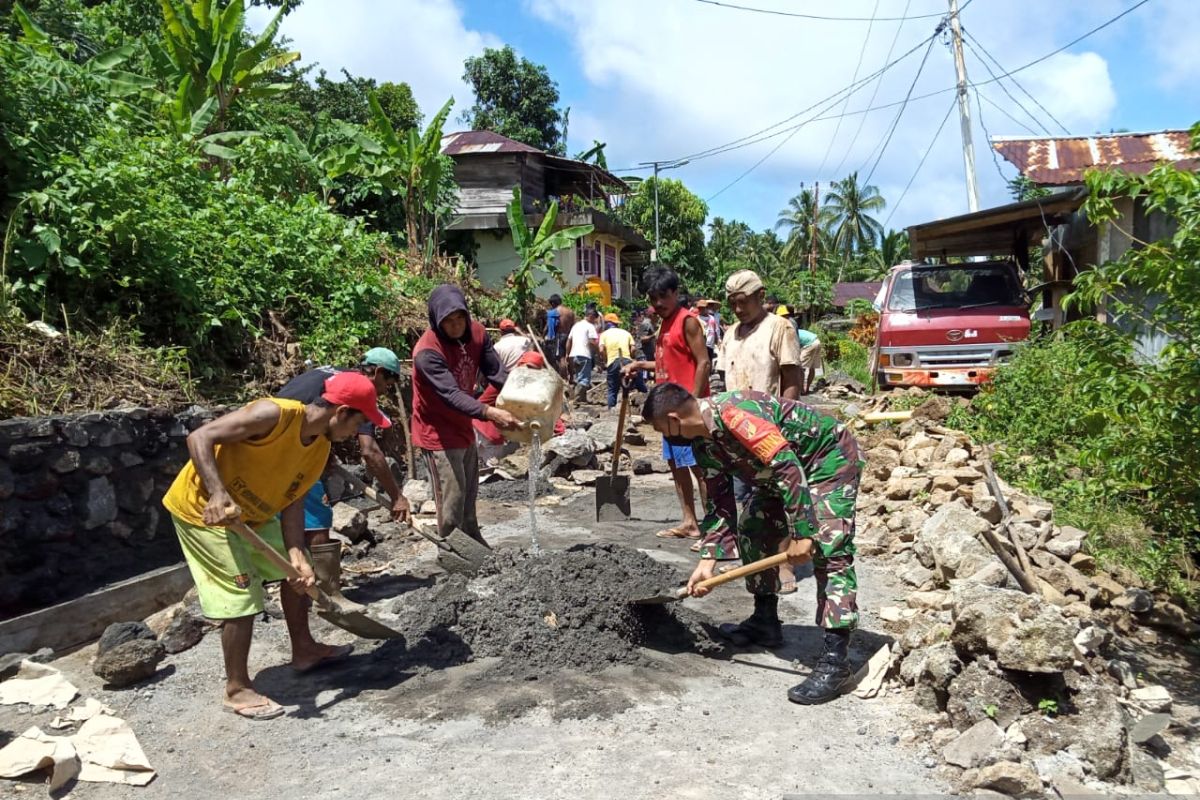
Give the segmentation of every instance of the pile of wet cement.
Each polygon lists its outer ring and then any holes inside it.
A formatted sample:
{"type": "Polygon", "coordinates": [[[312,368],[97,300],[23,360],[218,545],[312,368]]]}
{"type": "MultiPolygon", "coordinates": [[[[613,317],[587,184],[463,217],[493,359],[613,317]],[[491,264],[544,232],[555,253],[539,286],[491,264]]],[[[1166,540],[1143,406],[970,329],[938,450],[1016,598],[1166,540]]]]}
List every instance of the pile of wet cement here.
{"type": "MultiPolygon", "coordinates": [[[[528,502],[529,496],[529,483],[526,476],[515,480],[496,480],[479,486],[478,491],[479,497],[498,502],[528,502]]],[[[555,486],[543,475],[539,475],[536,490],[536,496],[540,497],[555,494],[555,486]]]]}
{"type": "Polygon", "coordinates": [[[440,668],[484,657],[500,657],[494,671],[509,677],[533,679],[567,668],[594,673],[614,665],[646,663],[642,647],[668,652],[719,652],[706,618],[678,603],[650,606],[630,604],[633,599],[650,596],[680,583],[677,571],[633,549],[610,544],[590,544],[538,555],[510,549],[499,550],[474,578],[452,576],[434,586],[404,595],[394,606],[411,655],[419,653],[424,666],[440,668]]]}

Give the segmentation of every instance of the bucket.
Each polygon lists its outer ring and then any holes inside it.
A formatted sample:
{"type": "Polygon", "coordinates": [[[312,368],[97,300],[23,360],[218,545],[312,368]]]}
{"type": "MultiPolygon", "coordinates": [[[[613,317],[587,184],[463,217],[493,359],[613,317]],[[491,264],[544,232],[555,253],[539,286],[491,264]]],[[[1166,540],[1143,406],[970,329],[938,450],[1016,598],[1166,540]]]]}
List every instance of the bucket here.
{"type": "Polygon", "coordinates": [[[540,440],[546,441],[553,436],[554,425],[563,411],[564,383],[554,370],[518,366],[511,370],[496,400],[496,406],[514,415],[523,424],[517,429],[500,431],[508,440],[527,444],[531,442],[534,426],[538,426],[540,440]]]}

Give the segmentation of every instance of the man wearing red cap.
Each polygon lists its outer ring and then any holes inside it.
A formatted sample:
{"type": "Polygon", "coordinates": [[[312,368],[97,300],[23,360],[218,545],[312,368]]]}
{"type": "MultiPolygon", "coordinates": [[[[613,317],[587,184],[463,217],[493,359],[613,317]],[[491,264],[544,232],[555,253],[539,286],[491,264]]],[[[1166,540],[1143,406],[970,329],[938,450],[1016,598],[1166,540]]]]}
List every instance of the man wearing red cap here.
{"type": "Polygon", "coordinates": [[[222,639],[226,677],[224,708],[251,719],[270,719],[284,714],[281,706],[255,691],[247,667],[255,616],[263,611],[263,582],[281,580],[286,576],[224,525],[240,518],[292,563],[302,577],[284,584],[280,597],[292,645],[291,667],[303,673],[349,654],[351,648],[318,644],[309,631],[305,590],[316,582],[304,550],[304,496],[324,471],[332,442],[348,439],[367,421],[384,429],[391,424],[377,407],[375,385],[362,373],[342,372],[328,379],[322,396],[309,404],[278,398],[261,399],[196,429],[186,439],[191,458],[179,473],[162,502],[171,515],[206,617],[223,620],[222,639]]]}
{"type": "Polygon", "coordinates": [[[532,343],[529,338],[520,334],[516,324],[510,319],[505,318],[499,324],[501,337],[495,344],[495,350],[506,370],[511,370],[522,356],[532,348],[532,343]]]}

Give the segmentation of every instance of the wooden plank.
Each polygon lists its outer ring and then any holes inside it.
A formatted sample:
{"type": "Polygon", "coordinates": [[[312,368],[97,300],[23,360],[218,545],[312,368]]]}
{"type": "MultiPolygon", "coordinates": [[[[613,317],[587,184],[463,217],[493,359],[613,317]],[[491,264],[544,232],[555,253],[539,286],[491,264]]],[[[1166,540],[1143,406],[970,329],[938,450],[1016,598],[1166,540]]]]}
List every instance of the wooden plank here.
{"type": "Polygon", "coordinates": [[[46,646],[59,653],[94,640],[113,622],[140,620],[182,599],[194,583],[186,563],[161,568],[64,603],[0,622],[0,654],[15,652],[31,653],[46,646]]]}

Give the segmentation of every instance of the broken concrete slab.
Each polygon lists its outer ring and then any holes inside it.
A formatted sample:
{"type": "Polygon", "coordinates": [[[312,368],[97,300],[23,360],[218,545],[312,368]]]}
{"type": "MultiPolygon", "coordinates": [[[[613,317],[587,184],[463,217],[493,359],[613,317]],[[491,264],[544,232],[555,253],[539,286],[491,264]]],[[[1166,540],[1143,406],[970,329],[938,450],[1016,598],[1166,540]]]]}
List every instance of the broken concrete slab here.
{"type": "Polygon", "coordinates": [[[1067,560],[1081,551],[1088,536],[1087,532],[1071,526],[1061,526],[1057,534],[1047,541],[1045,545],[1046,550],[1058,557],[1067,560]]]}
{"type": "Polygon", "coordinates": [[[1042,794],[1042,780],[1031,767],[1021,763],[1010,761],[1003,761],[978,770],[972,782],[973,788],[990,789],[1012,797],[1031,797],[1042,794]]]}
{"type": "Polygon", "coordinates": [[[943,759],[948,763],[966,769],[984,766],[996,759],[997,751],[1005,745],[1004,732],[990,718],[978,722],[962,733],[943,750],[943,759]]]}
{"type": "Polygon", "coordinates": [[[1173,698],[1165,687],[1157,685],[1152,685],[1135,689],[1130,692],[1130,699],[1150,712],[1155,713],[1168,713],[1172,710],[1173,698]]]}

